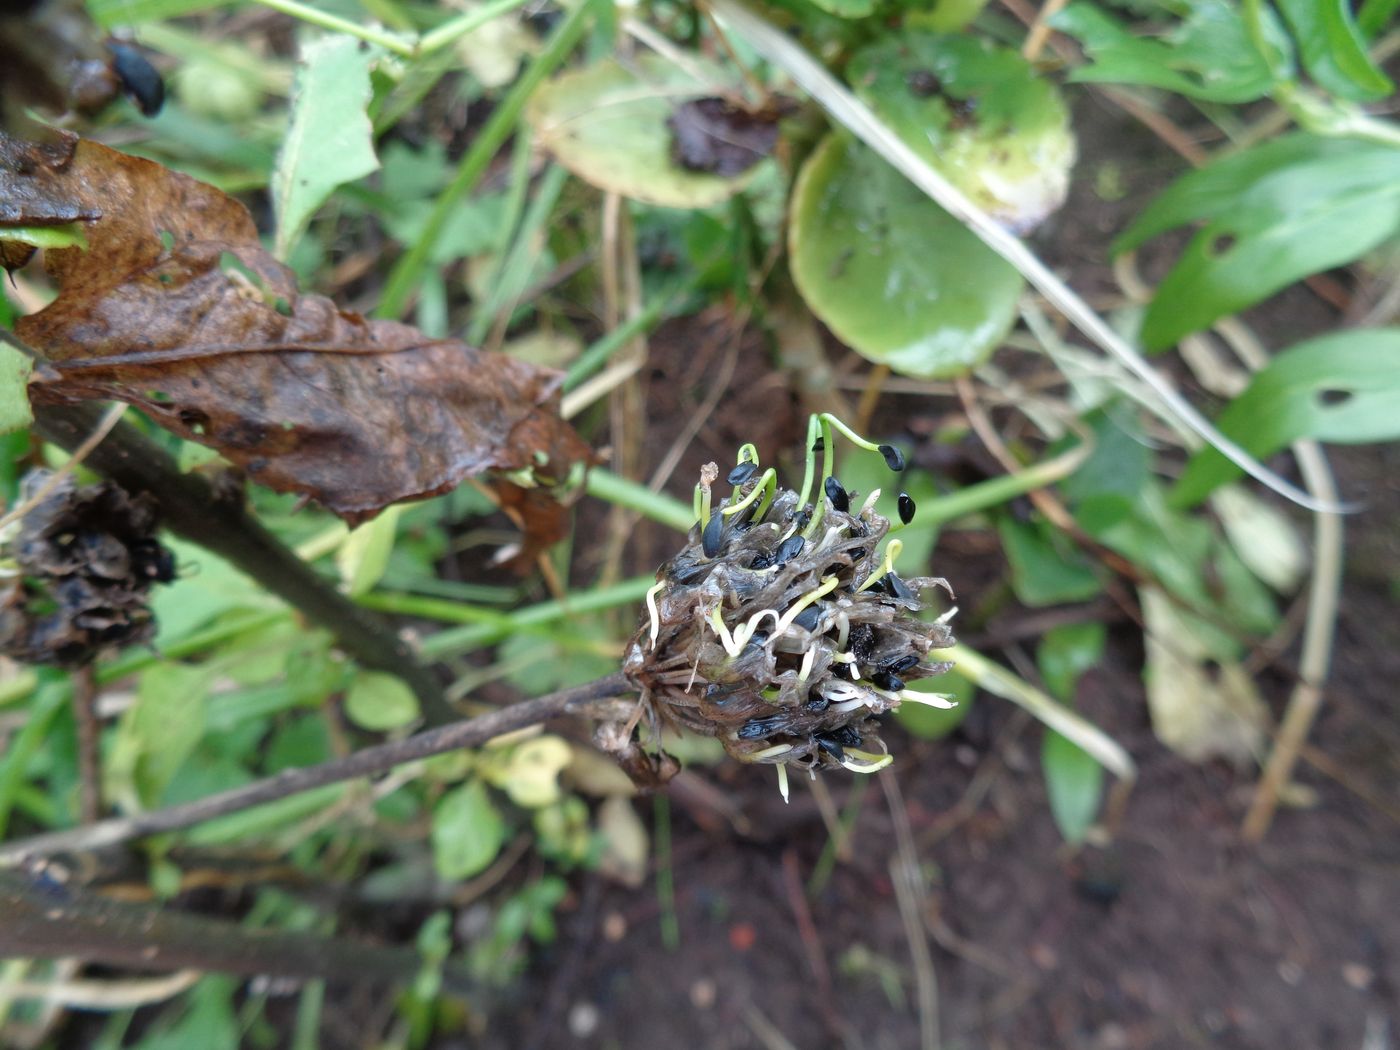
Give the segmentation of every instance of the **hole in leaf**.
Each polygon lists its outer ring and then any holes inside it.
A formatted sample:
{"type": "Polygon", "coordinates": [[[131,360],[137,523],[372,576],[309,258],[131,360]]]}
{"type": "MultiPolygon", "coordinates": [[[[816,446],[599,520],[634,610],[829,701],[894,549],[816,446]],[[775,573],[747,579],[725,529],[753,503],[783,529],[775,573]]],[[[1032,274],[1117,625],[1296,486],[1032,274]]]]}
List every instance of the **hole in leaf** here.
{"type": "Polygon", "coordinates": [[[174,399],[168,394],[159,390],[151,389],[146,392],[146,397],[151,401],[162,404],[169,403],[174,399]]]}
{"type": "Polygon", "coordinates": [[[165,229],[159,230],[159,236],[162,247],[165,251],[171,250],[176,243],[176,239],[173,233],[165,229]]]}
{"type": "Polygon", "coordinates": [[[1229,232],[1215,236],[1208,249],[1210,255],[1218,258],[1229,252],[1237,242],[1237,237],[1229,232]]]}
{"type": "Polygon", "coordinates": [[[179,411],[178,416],[182,424],[196,434],[204,435],[210,418],[202,410],[185,408],[179,411]]]}
{"type": "Polygon", "coordinates": [[[1319,403],[1324,406],[1333,407],[1345,404],[1354,396],[1352,391],[1341,389],[1324,389],[1317,392],[1317,396],[1319,403]]]}

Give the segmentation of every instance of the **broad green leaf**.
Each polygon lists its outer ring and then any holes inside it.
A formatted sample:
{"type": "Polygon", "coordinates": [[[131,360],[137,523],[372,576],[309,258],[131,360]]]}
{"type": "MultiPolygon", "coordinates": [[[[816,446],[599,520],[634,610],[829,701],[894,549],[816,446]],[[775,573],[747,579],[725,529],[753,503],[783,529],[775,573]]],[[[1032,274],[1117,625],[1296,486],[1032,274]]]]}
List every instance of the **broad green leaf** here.
{"type": "Polygon", "coordinates": [[[443,880],[454,881],[468,878],[481,872],[494,860],[505,840],[506,827],[481,781],[473,781],[447,793],[438,801],[433,814],[431,836],[436,870],[443,880]]]}
{"type": "Polygon", "coordinates": [[[1082,624],[1070,624],[1052,628],[1045,633],[1037,647],[1037,666],[1049,692],[1061,702],[1072,704],[1079,676],[1097,665],[1104,650],[1106,630],[1102,623],[1093,622],[1082,624]]]}
{"type": "Polygon", "coordinates": [[[1012,588],[1018,599],[1028,606],[1037,607],[1087,600],[1101,592],[1102,585],[1085,557],[1063,534],[1048,526],[1023,523],[1003,513],[998,529],[1010,567],[1012,588]]]}
{"type": "Polygon", "coordinates": [[[213,8],[232,6],[238,0],[86,0],[85,6],[88,14],[99,26],[109,29],[115,26],[135,26],[146,22],[161,21],[213,8]]]}
{"type": "Polygon", "coordinates": [[[162,662],[142,673],[134,702],[121,718],[107,768],[110,793],[130,804],[149,806],[155,804],[182,764],[194,752],[204,734],[207,693],[212,678],[209,668],[162,662]]]}
{"type": "Polygon", "coordinates": [[[840,18],[852,19],[865,17],[871,14],[875,8],[875,0],[811,0],[815,5],[825,11],[840,18]]]}
{"type": "Polygon", "coordinates": [[[935,0],[930,9],[925,9],[922,0],[915,0],[905,17],[905,24],[911,27],[925,28],[938,32],[951,32],[962,29],[975,18],[987,4],[988,0],[935,0]]]}
{"type": "Polygon", "coordinates": [[[1278,0],[1278,4],[1297,42],[1303,66],[1317,84],[1337,96],[1361,102],[1382,99],[1394,90],[1394,84],[1372,61],[1367,53],[1365,39],[1353,18],[1347,0],[1278,0]]]}
{"type": "Polygon", "coordinates": [[[498,650],[498,655],[506,670],[505,679],[528,695],[537,695],[585,683],[616,670],[618,643],[605,623],[582,619],[575,623],[562,624],[555,632],[545,635],[517,632],[504,639],[498,650]]]}
{"type": "Polygon", "coordinates": [[[961,224],[867,148],[832,133],[817,148],[802,167],[790,204],[789,249],[792,276],[807,305],[837,336],[869,360],[906,375],[927,378],[961,374],[985,359],[1011,328],[1022,283],[1020,275],[961,224]]]}
{"type": "Polygon", "coordinates": [[[348,718],[362,728],[373,731],[386,731],[401,728],[415,721],[419,715],[419,704],[412,690],[400,679],[387,673],[371,671],[359,671],[352,681],[346,695],[345,711],[348,718]]]}
{"type": "Polygon", "coordinates": [[[278,155],[270,189],[277,218],[274,251],[279,258],[284,260],[316,210],[326,201],[335,188],[377,170],[372,128],[366,112],[371,94],[369,71],[378,51],[349,36],[330,36],[305,45],[293,92],[291,120],[278,155]]]}
{"type": "Polygon", "coordinates": [[[32,360],[9,344],[0,344],[0,435],[26,429],[32,422],[32,411],[27,392],[27,384],[32,368],[32,360]]]}
{"type": "Polygon", "coordinates": [[[1069,501],[1075,518],[1094,536],[1131,515],[1139,494],[1148,483],[1151,473],[1152,453],[1146,441],[1138,434],[1124,429],[1109,412],[1094,412],[1083,420],[1093,431],[1094,446],[1089,456],[1076,471],[1062,481],[1060,487],[1069,501]]]}
{"type": "Polygon", "coordinates": [[[483,775],[494,786],[504,790],[517,805],[527,808],[537,808],[555,803],[561,795],[557,776],[571,762],[572,752],[569,744],[558,736],[542,735],[522,742],[510,748],[509,755],[503,762],[488,761],[483,768],[483,775]]]}
{"type": "Polygon", "coordinates": [[[343,587],[351,597],[360,597],[372,590],[384,575],[394,546],[399,519],[402,509],[401,505],[392,505],[376,517],[351,531],[336,552],[336,563],[341,575],[343,587]]]}
{"type": "MultiPolygon", "coordinates": [[[[399,243],[414,244],[420,239],[434,209],[434,200],[451,176],[444,146],[431,140],[422,150],[412,150],[400,142],[393,142],[384,148],[380,181],[382,192],[371,213],[399,243]]],[[[486,193],[477,196],[463,197],[450,212],[429,256],[431,263],[441,265],[485,252],[496,246],[506,208],[506,194],[486,193]]]]}
{"type": "MultiPolygon", "coordinates": [[[[970,680],[955,670],[944,674],[907,683],[908,688],[917,692],[945,694],[956,700],[957,706],[950,708],[937,708],[918,703],[905,703],[895,710],[895,718],[904,729],[917,738],[928,740],[942,739],[963,723],[969,714],[976,695],[976,687],[970,680]]],[[[935,651],[930,657],[935,660],[938,655],[935,651]]]]}
{"type": "Polygon", "coordinates": [[[1041,759],[1052,816],[1067,843],[1077,844],[1083,841],[1099,812],[1104,774],[1102,766],[1087,752],[1057,732],[1046,728],[1043,736],[1041,759]]]}
{"type": "Polygon", "coordinates": [[[973,37],[904,30],[863,48],[853,56],[846,72],[854,90],[906,143],[985,210],[1015,230],[1028,230],[1054,211],[1065,199],[1075,152],[1066,106],[1056,86],[1036,76],[1032,65],[1015,52],[973,37]]]}
{"type": "Polygon", "coordinates": [[[1233,103],[1252,101],[1266,95],[1277,77],[1285,75],[1291,63],[1289,41],[1274,16],[1265,9],[1260,16],[1269,54],[1259,54],[1237,5],[1225,0],[1191,0],[1185,19],[1160,38],[1141,37],[1091,3],[1077,1],[1051,19],[1052,26],[1080,40],[1093,64],[1076,68],[1069,78],[1074,81],[1149,85],[1206,101],[1233,103]]]}
{"type": "Polygon", "coordinates": [[[683,208],[703,208],[726,200],[744,187],[756,168],[732,179],[684,169],[674,162],[670,153],[672,134],[666,123],[677,106],[689,100],[723,93],[732,78],[697,56],[684,68],[650,52],[626,66],[610,59],[561,75],[536,91],[525,113],[539,141],[563,166],[593,186],[653,205],[683,208]],[[688,70],[699,69],[705,79],[699,79],[688,70]]]}
{"type": "Polygon", "coordinates": [[[1352,261],[1392,236],[1400,224],[1400,149],[1363,141],[1292,134],[1227,158],[1182,178],[1154,201],[1115,245],[1116,250],[1132,249],[1159,233],[1192,222],[1205,220],[1155,294],[1144,319],[1143,340],[1150,349],[1163,349],[1223,316],[1245,308],[1306,275],[1352,261]]]}
{"type": "MultiPolygon", "coordinates": [[[[1221,414],[1216,425],[1255,457],[1266,457],[1302,437],[1346,445],[1400,439],[1400,328],[1346,330],[1308,340],[1279,354],[1221,414]]],[[[1192,458],[1172,493],[1172,502],[1179,506],[1193,506],[1221,484],[1238,477],[1241,471],[1212,448],[1204,448],[1192,458]]]]}
{"type": "Polygon", "coordinates": [[[234,1001],[240,982],[230,977],[208,975],[202,977],[177,1005],[162,1012],[161,1017],[135,1042],[130,1044],[131,1050],[188,1050],[194,1046],[204,1050],[237,1050],[242,1041],[243,1024],[237,1014],[234,1001]]]}
{"type": "Polygon", "coordinates": [[[1358,27],[1365,38],[1369,40],[1376,38],[1400,7],[1400,0],[1363,0],[1356,18],[1358,27]]]}

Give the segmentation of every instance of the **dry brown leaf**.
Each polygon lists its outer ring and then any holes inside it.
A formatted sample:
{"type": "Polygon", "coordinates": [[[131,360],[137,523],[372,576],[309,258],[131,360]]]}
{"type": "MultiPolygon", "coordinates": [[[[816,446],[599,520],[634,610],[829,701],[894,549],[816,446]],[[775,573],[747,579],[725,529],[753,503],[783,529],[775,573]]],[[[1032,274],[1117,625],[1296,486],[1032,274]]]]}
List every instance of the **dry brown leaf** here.
{"type": "MultiPolygon", "coordinates": [[[[450,340],[430,340],[412,327],[340,310],[324,296],[299,294],[292,273],[261,247],[252,218],[242,205],[207,184],[87,140],[68,140],[62,149],[28,147],[0,137],[0,225],[83,220],[89,248],[46,251],[44,264],[60,286],[56,301],[17,323],[18,334],[50,360],[30,384],[36,403],[112,398],[136,404],[168,430],[216,449],[261,485],[311,496],[351,523],[363,521],[393,502],[443,493],[468,476],[490,472],[553,485],[591,457],[588,448],[558,414],[560,374],[450,340]]],[[[526,530],[522,563],[563,532],[564,514],[544,489],[530,488],[523,495],[503,480],[503,494],[526,530]]]]}

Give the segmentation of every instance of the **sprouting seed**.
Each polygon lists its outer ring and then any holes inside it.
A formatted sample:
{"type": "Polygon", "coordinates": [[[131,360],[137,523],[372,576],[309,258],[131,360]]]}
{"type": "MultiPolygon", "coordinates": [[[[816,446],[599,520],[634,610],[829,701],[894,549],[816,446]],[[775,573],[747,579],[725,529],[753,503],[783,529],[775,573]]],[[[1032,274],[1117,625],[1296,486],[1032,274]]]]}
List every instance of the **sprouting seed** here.
{"type": "Polygon", "coordinates": [[[818,602],[802,610],[793,620],[793,624],[809,631],[815,630],[823,614],[823,610],[818,602]]]}
{"type": "Polygon", "coordinates": [[[711,517],[702,534],[702,550],[706,557],[715,558],[720,554],[723,544],[724,520],[722,514],[716,511],[711,517]]]}
{"type": "Polygon", "coordinates": [[[747,740],[762,739],[784,730],[791,722],[791,715],[781,714],[764,718],[756,718],[748,721],[737,730],[737,738],[747,740]]]}
{"type": "Polygon", "coordinates": [[[816,744],[819,749],[835,758],[838,762],[844,760],[844,750],[841,744],[831,737],[826,735],[819,735],[814,738],[816,744]]]}
{"type": "Polygon", "coordinates": [[[893,692],[897,692],[903,689],[905,685],[904,681],[895,674],[887,670],[880,670],[871,675],[870,681],[879,688],[893,692]]]}
{"type": "Polygon", "coordinates": [[[903,524],[908,525],[913,519],[915,515],[916,507],[915,501],[905,492],[900,492],[898,496],[897,506],[900,519],[903,524]]]}
{"type": "Polygon", "coordinates": [[[781,567],[800,554],[804,546],[804,538],[799,534],[794,534],[782,542],[776,550],[773,563],[781,567]]]}
{"type": "Polygon", "coordinates": [[[846,747],[860,747],[863,741],[860,733],[851,725],[847,724],[838,727],[829,733],[830,737],[846,747]]]}
{"type": "Polygon", "coordinates": [[[842,512],[849,512],[849,497],[846,491],[839,481],[834,476],[826,477],[824,485],[826,495],[836,510],[842,512]]]}
{"type": "Polygon", "coordinates": [[[726,479],[729,484],[735,486],[741,485],[751,479],[758,471],[758,464],[751,461],[746,461],[734,467],[728,474],[726,479]]]}
{"type": "Polygon", "coordinates": [[[906,465],[905,458],[901,450],[891,445],[884,444],[877,446],[887,465],[892,471],[899,472],[903,471],[906,465]]]}
{"type": "Polygon", "coordinates": [[[886,664],[883,669],[895,674],[902,674],[916,666],[920,661],[920,657],[915,654],[908,654],[886,664]]]}

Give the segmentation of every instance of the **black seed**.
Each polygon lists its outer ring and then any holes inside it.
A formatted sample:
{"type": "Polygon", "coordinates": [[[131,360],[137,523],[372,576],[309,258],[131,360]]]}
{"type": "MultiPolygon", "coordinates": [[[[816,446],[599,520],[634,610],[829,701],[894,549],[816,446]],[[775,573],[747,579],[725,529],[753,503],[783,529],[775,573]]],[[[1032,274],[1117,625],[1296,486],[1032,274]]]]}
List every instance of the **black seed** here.
{"type": "Polygon", "coordinates": [[[883,669],[895,674],[901,674],[909,670],[915,666],[920,662],[920,657],[915,654],[908,654],[885,664],[883,669]]]}
{"type": "Polygon", "coordinates": [[[844,725],[832,731],[828,735],[836,741],[846,747],[859,747],[862,743],[862,738],[859,732],[851,725],[844,725]]]}
{"type": "Polygon", "coordinates": [[[824,437],[818,436],[811,447],[811,451],[814,453],[819,453],[824,452],[825,447],[824,442],[824,437]]]}
{"type": "Polygon", "coordinates": [[[799,534],[794,534],[782,542],[777,549],[774,556],[774,560],[777,565],[782,566],[800,554],[804,545],[804,538],[799,534]]]}
{"type": "Polygon", "coordinates": [[[737,735],[739,739],[749,740],[762,739],[783,731],[791,724],[791,715],[783,714],[764,718],[752,719],[739,728],[737,735]]]}
{"type": "Polygon", "coordinates": [[[836,511],[849,512],[849,498],[847,492],[838,480],[833,476],[825,479],[824,487],[826,495],[836,511]]]}
{"type": "Polygon", "coordinates": [[[758,464],[748,461],[736,465],[729,473],[726,480],[731,485],[740,485],[752,478],[758,471],[758,464]]]}
{"type": "Polygon", "coordinates": [[[696,581],[708,573],[710,566],[699,562],[689,562],[669,566],[668,574],[675,583],[685,585],[696,581]]]}
{"type": "Polygon", "coordinates": [[[129,45],[111,41],[107,46],[113,60],[112,66],[125,91],[137,104],[144,116],[151,117],[158,113],[163,106],[165,89],[161,76],[140,51],[129,45]]]}
{"type": "Polygon", "coordinates": [[[887,465],[892,471],[899,472],[903,471],[906,465],[903,453],[897,448],[891,445],[881,444],[878,449],[884,458],[887,465]]]}
{"type": "Polygon", "coordinates": [[[813,511],[812,504],[806,504],[797,517],[795,523],[795,528],[799,531],[805,528],[810,522],[813,511]]]}
{"type": "Polygon", "coordinates": [[[753,635],[745,648],[761,648],[770,636],[771,632],[767,630],[759,630],[753,635]]]}
{"type": "Polygon", "coordinates": [[[900,492],[898,498],[898,512],[901,522],[906,525],[910,523],[914,517],[916,509],[915,501],[905,492],[900,492]]]}
{"type": "Polygon", "coordinates": [[[702,549],[706,557],[713,558],[717,557],[723,548],[724,530],[724,522],[723,515],[718,511],[714,511],[702,534],[702,549]]]}
{"type": "Polygon", "coordinates": [[[869,624],[859,623],[851,627],[848,638],[848,650],[858,663],[864,663],[868,660],[874,649],[874,630],[869,624]]]}
{"type": "Polygon", "coordinates": [[[896,598],[907,600],[915,599],[915,593],[894,573],[890,572],[881,580],[887,593],[896,598]]]}
{"type": "Polygon", "coordinates": [[[814,738],[816,744],[819,749],[835,758],[838,762],[844,760],[844,751],[841,744],[830,736],[822,735],[814,738]]]}
{"type": "Polygon", "coordinates": [[[902,690],[905,684],[898,676],[886,670],[876,672],[870,676],[870,681],[879,688],[894,692],[902,690]]]}
{"type": "Polygon", "coordinates": [[[826,710],[831,701],[826,697],[815,693],[804,705],[804,709],[810,712],[819,713],[826,710]]]}
{"type": "Polygon", "coordinates": [[[823,615],[823,610],[819,602],[805,608],[794,618],[793,623],[807,631],[815,630],[823,615]]]}

